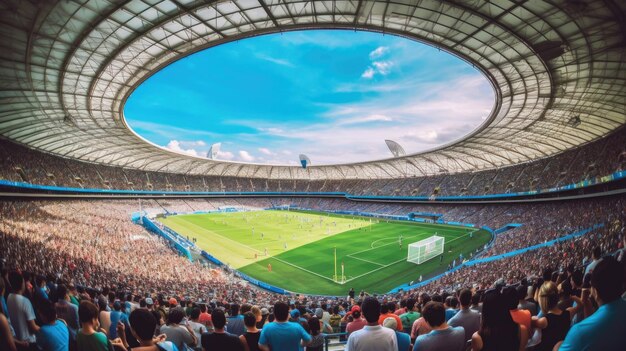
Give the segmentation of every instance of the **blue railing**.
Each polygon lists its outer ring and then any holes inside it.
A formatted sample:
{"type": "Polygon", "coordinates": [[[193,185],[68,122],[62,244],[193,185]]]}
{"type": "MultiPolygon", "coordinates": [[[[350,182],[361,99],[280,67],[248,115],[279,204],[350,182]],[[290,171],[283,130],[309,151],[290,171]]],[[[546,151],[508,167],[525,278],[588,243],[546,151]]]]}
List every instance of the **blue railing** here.
{"type": "Polygon", "coordinates": [[[148,230],[155,233],[160,236],[167,240],[170,244],[175,249],[190,260],[192,260],[192,256],[188,246],[183,245],[175,236],[175,235],[164,230],[158,226],[147,217],[143,217],[138,221],[142,225],[148,230]]]}

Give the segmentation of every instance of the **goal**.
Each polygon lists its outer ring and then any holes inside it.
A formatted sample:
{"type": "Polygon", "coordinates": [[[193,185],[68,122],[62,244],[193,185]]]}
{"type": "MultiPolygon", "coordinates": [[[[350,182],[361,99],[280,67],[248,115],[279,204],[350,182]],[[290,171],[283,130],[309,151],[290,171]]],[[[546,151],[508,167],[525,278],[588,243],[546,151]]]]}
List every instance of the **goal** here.
{"type": "Polygon", "coordinates": [[[444,248],[445,238],[438,236],[431,236],[431,237],[424,239],[414,243],[409,244],[408,248],[408,252],[407,261],[412,263],[419,264],[423,263],[443,253],[444,248]]]}

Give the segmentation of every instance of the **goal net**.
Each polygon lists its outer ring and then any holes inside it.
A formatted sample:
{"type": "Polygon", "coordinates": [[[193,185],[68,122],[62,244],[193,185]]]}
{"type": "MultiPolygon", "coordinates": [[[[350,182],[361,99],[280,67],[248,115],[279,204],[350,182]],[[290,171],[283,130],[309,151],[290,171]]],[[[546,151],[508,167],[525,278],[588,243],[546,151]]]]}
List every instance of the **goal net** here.
{"type": "Polygon", "coordinates": [[[407,261],[412,263],[419,264],[423,263],[443,253],[444,247],[445,237],[433,236],[408,245],[408,254],[407,261]]]}

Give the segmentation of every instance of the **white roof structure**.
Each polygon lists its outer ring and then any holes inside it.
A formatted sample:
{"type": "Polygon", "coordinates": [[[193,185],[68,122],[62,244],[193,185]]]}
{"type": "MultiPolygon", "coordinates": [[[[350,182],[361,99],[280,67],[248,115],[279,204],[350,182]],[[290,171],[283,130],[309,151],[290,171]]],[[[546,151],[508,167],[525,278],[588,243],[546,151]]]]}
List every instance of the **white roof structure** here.
{"type": "Polygon", "coordinates": [[[619,0],[557,0],[553,1],[499,0],[426,0],[352,1],[246,0],[224,1],[194,0],[81,0],[38,1],[34,0],[0,0],[0,136],[41,151],[84,161],[144,170],[194,174],[292,179],[384,178],[438,174],[442,168],[451,173],[495,168],[550,156],[605,136],[626,122],[626,2],[619,0]],[[266,33],[317,28],[359,29],[397,35],[424,42],[452,53],[481,69],[493,85],[497,101],[485,123],[463,139],[427,152],[384,160],[313,167],[258,165],[202,159],[170,152],[151,144],[133,133],[123,120],[123,105],[132,90],[152,74],[174,61],[199,50],[231,41],[266,33]]]}

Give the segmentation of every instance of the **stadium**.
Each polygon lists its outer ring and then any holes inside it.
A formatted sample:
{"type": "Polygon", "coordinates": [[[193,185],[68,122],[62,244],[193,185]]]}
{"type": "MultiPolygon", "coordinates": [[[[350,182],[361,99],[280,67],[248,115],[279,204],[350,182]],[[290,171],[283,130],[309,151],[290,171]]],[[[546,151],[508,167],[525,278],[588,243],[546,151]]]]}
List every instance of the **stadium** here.
{"type": "MultiPolygon", "coordinates": [[[[626,112],[626,3],[619,0],[466,0],[336,1],[246,0],[0,0],[0,269],[0,350],[126,350],[146,347],[162,350],[560,350],[623,350],[626,340],[626,112]],[[431,116],[437,142],[417,150],[407,137],[382,135],[378,148],[370,147],[371,133],[352,126],[370,123],[381,133],[424,129],[426,120],[409,120],[394,130],[382,126],[401,118],[368,111],[364,121],[353,120],[354,106],[335,101],[339,121],[319,131],[294,126],[304,120],[308,105],[294,102],[295,117],[280,116],[293,93],[307,84],[284,88],[281,80],[258,88],[253,81],[262,73],[228,68],[236,59],[221,59],[200,69],[189,60],[226,49],[288,69],[297,69],[296,56],[316,67],[334,63],[342,70],[319,81],[338,81],[356,60],[296,53],[311,43],[301,44],[285,60],[261,55],[268,42],[307,38],[301,33],[321,33],[330,54],[357,52],[357,38],[398,41],[398,48],[416,44],[441,61],[456,60],[465,70],[441,69],[434,76],[472,71],[488,93],[487,107],[473,103],[452,111],[475,116],[475,122],[431,116]],[[159,99],[172,99],[199,109],[167,88],[156,96],[146,87],[184,63],[215,92],[201,103],[278,113],[275,124],[256,128],[276,145],[269,149],[258,144],[256,156],[232,148],[251,139],[247,118],[226,117],[201,131],[181,113],[168,111],[169,132],[197,133],[214,138],[202,153],[182,147],[179,140],[155,141],[158,105],[141,125],[130,114],[159,99]],[[235,141],[222,142],[213,136],[242,127],[235,141]],[[229,98],[219,95],[228,83],[240,90],[229,98]],[[251,102],[271,96],[276,100],[255,107],[251,102]],[[262,40],[255,50],[244,52],[256,40],[262,40]]],[[[364,67],[355,73],[360,82],[382,82],[397,74],[397,85],[379,85],[375,93],[393,106],[401,89],[417,90],[398,62],[384,61],[387,45],[364,50],[364,67]]],[[[426,112],[477,99],[471,86],[458,90],[449,82],[437,82],[449,100],[418,100],[426,112]]],[[[374,101],[373,90],[350,90],[348,96],[374,101]]],[[[305,70],[291,74],[293,81],[310,79],[305,70]]],[[[325,100],[313,109],[329,108],[325,100]]]]}

